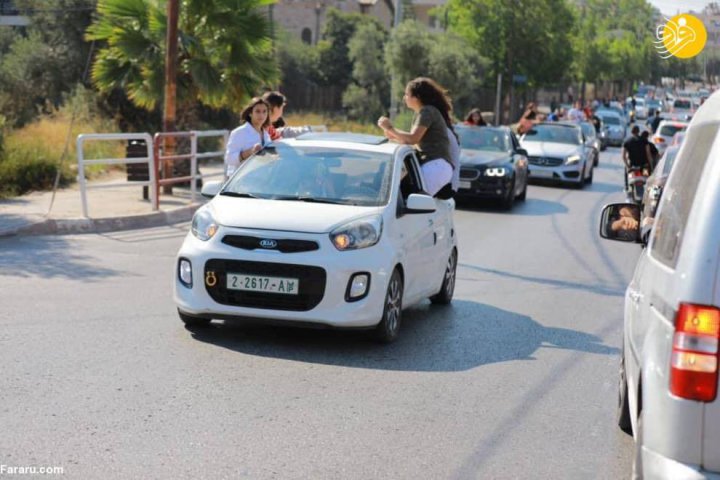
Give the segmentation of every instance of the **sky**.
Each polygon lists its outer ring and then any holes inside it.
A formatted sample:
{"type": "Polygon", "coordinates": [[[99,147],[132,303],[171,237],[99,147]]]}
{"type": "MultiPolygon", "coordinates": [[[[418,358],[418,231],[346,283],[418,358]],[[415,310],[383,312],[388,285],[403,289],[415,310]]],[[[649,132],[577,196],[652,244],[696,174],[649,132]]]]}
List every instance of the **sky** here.
{"type": "Polygon", "coordinates": [[[709,0],[649,0],[649,3],[656,7],[664,14],[669,16],[673,16],[679,12],[680,13],[686,12],[691,10],[700,11],[711,1],[709,0]]]}

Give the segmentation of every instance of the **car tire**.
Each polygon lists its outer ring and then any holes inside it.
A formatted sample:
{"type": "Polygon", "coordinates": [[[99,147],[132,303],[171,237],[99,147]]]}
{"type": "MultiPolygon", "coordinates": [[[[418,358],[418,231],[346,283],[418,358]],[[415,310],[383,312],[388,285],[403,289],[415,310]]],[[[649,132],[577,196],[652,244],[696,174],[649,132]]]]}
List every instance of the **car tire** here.
{"type": "Polygon", "coordinates": [[[642,456],[643,434],[643,416],[641,411],[637,419],[637,433],[635,441],[634,450],[632,470],[631,478],[634,480],[642,480],[644,476],[643,473],[642,456]]]}
{"type": "Polygon", "coordinates": [[[506,195],[501,202],[501,207],[505,210],[511,210],[513,206],[515,199],[515,180],[513,179],[506,195]]]}
{"type": "Polygon", "coordinates": [[[395,269],[389,281],[385,299],[382,317],[375,330],[375,335],[376,339],[383,343],[391,343],[397,339],[401,325],[402,313],[403,281],[399,271],[395,269]]]}
{"type": "Polygon", "coordinates": [[[178,314],[183,323],[188,327],[205,327],[209,325],[211,321],[211,319],[204,318],[192,316],[184,313],[178,310],[178,314]]]}
{"type": "Polygon", "coordinates": [[[618,402],[616,415],[619,428],[628,435],[632,435],[632,427],[628,395],[628,387],[624,360],[624,348],[620,360],[618,390],[618,402]]]}
{"type": "Polygon", "coordinates": [[[590,171],[590,175],[585,179],[585,184],[590,185],[593,183],[594,169],[594,167],[591,167],[590,171]]]}
{"type": "Polygon", "coordinates": [[[444,305],[450,304],[453,297],[456,280],[457,258],[457,249],[453,248],[447,263],[441,288],[439,292],[430,298],[430,299],[433,304],[444,305]]]}
{"type": "Polygon", "coordinates": [[[528,187],[527,180],[526,180],[522,193],[518,196],[515,198],[520,201],[524,201],[526,200],[527,192],[527,185],[528,187]]]}
{"type": "Polygon", "coordinates": [[[599,163],[599,152],[595,154],[593,165],[595,167],[597,167],[599,163]]]}

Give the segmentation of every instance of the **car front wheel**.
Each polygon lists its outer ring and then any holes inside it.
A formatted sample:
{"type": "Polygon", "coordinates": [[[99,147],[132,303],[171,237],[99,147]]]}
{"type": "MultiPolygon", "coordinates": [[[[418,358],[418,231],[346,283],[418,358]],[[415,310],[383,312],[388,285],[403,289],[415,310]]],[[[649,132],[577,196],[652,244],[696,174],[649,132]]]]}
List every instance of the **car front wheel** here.
{"type": "Polygon", "coordinates": [[[378,340],[384,343],[390,343],[396,340],[398,336],[401,323],[402,311],[403,285],[403,281],[399,271],[395,269],[390,279],[385,299],[383,312],[381,320],[375,330],[375,335],[378,340]]]}

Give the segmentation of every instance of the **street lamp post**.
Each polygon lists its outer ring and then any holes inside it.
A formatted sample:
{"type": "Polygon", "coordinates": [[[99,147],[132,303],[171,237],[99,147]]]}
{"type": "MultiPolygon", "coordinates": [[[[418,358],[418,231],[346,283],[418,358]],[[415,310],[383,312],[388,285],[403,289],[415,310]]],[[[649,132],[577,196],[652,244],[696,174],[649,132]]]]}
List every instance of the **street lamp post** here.
{"type": "Polygon", "coordinates": [[[324,7],[324,5],[322,2],[318,1],[315,5],[316,22],[315,29],[315,36],[313,44],[315,45],[317,44],[319,40],[320,20],[320,16],[324,7]]]}

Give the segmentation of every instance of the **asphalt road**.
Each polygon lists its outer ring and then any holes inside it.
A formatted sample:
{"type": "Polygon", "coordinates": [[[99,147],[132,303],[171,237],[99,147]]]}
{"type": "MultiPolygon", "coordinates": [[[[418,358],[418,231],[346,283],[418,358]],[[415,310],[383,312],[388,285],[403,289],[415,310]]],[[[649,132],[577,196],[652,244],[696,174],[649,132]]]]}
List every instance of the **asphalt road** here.
{"type": "Polygon", "coordinates": [[[456,214],[460,253],[456,298],[448,309],[424,304],[406,311],[400,340],[384,347],[359,334],[222,324],[196,334],[185,329],[177,318],[170,290],[175,255],[188,225],[100,235],[0,239],[0,464],[11,466],[63,466],[65,478],[437,479],[534,478],[549,479],[628,478],[633,441],[615,427],[616,382],[621,340],[623,294],[640,250],[638,246],[604,241],[597,236],[599,210],[604,203],[623,200],[619,149],[604,151],[592,186],[581,190],[531,185],[526,202],[508,213],[493,207],[461,205],[456,214]]]}

